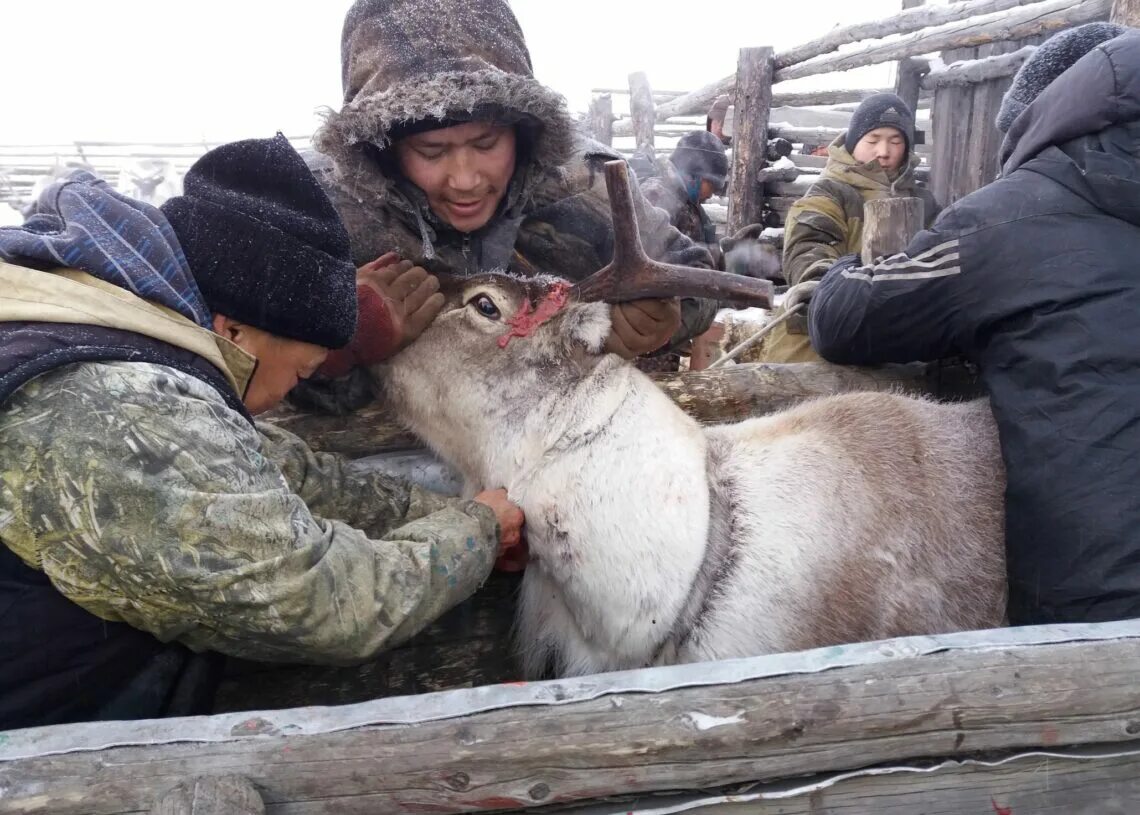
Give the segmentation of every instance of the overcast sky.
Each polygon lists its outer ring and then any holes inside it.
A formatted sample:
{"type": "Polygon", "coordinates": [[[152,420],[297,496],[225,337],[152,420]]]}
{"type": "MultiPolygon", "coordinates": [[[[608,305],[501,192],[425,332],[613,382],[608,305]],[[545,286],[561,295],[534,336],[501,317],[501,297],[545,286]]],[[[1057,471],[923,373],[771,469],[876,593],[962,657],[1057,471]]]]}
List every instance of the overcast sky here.
{"type": "MultiPolygon", "coordinates": [[[[304,4],[275,0],[43,0],[16,3],[8,0],[0,13],[2,79],[4,83],[0,144],[69,142],[73,140],[159,141],[224,140],[270,135],[278,129],[295,136],[310,134],[318,124],[319,108],[340,106],[339,39],[342,20],[351,0],[312,0],[304,4]]],[[[573,111],[585,110],[593,87],[625,87],[629,72],[644,70],[655,88],[691,90],[733,72],[739,47],[771,45],[780,50],[826,33],[831,26],[884,17],[901,8],[901,0],[812,0],[806,3],[766,0],[727,0],[647,3],[628,0],[513,0],[512,5],[526,34],[538,78],[566,96],[573,111]]],[[[811,86],[868,87],[885,83],[889,68],[879,67],[805,81],[811,86]]]]}

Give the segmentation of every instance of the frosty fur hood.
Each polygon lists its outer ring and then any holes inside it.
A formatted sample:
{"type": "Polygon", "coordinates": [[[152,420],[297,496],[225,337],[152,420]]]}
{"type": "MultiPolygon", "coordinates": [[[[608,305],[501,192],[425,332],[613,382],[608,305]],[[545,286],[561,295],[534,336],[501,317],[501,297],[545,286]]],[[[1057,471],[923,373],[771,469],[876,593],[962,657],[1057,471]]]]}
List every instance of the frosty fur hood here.
{"type": "Polygon", "coordinates": [[[358,0],[347,14],[342,34],[342,80],[345,103],[340,111],[330,113],[315,139],[315,147],[332,159],[338,177],[380,193],[391,185],[368,145],[386,148],[393,127],[428,119],[465,119],[479,114],[525,120],[535,128],[529,166],[518,175],[554,172],[571,158],[575,143],[574,126],[562,97],[535,80],[523,34],[509,6],[501,0],[358,0]]]}

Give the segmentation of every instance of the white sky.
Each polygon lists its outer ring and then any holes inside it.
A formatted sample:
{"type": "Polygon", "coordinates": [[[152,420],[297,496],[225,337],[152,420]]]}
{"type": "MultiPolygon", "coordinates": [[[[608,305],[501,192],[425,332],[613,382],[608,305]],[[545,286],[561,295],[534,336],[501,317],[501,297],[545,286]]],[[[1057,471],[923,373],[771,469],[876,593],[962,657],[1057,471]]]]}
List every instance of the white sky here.
{"type": "MultiPolygon", "coordinates": [[[[153,141],[227,140],[270,135],[278,129],[295,136],[311,133],[319,123],[317,109],[340,104],[339,38],[342,21],[351,0],[311,0],[303,5],[277,0],[41,0],[18,3],[8,0],[0,11],[0,78],[4,86],[0,120],[0,144],[49,144],[80,140],[153,141]]],[[[654,88],[689,91],[734,72],[739,47],[773,45],[778,51],[819,36],[833,26],[888,16],[901,8],[901,0],[812,0],[802,3],[779,0],[661,0],[652,4],[630,0],[511,0],[526,36],[538,78],[566,96],[573,111],[585,111],[592,87],[625,87],[629,72],[645,70],[654,88]]],[[[869,87],[887,84],[889,68],[881,66],[803,81],[809,87],[869,87]]]]}

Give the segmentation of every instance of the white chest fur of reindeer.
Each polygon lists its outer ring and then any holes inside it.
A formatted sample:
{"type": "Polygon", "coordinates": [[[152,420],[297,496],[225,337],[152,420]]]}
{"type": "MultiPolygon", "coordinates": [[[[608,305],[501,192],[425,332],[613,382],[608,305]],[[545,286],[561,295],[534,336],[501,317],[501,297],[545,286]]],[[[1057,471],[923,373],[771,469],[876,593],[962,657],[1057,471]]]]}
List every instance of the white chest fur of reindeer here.
{"type": "Polygon", "coordinates": [[[425,334],[388,364],[382,374],[392,404],[411,429],[463,474],[470,489],[504,486],[526,514],[530,553],[518,611],[518,638],[526,674],[581,674],[661,663],[744,656],[843,642],[998,625],[1004,610],[1001,497],[1003,481],[992,418],[986,404],[948,406],[887,394],[857,394],[819,400],[773,416],[703,430],[633,366],[601,349],[610,327],[608,305],[558,301],[560,282],[487,275],[466,280],[425,334]]]}

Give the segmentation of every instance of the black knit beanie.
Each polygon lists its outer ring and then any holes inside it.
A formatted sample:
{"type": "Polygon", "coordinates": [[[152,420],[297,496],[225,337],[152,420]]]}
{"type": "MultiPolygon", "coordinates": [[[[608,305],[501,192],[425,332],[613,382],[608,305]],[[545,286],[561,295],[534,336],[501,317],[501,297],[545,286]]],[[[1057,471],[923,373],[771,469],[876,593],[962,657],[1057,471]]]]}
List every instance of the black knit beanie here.
{"type": "Polygon", "coordinates": [[[223,145],[208,152],[192,165],[184,179],[184,195],[167,200],[161,208],[178,238],[190,268],[211,310],[279,336],[330,348],[345,347],[357,327],[355,273],[346,228],[306,164],[280,132],[275,138],[247,140],[223,145]]]}
{"type": "Polygon", "coordinates": [[[1033,102],[1042,91],[1065,71],[1098,46],[1126,32],[1125,27],[1105,22],[1094,22],[1057,33],[1038,47],[1033,56],[1022,65],[1004,96],[995,124],[1002,133],[1008,132],[1014,120],[1033,102]]]}
{"type": "Polygon", "coordinates": [[[881,127],[890,127],[898,130],[903,134],[908,155],[914,143],[915,118],[912,112],[902,99],[895,94],[883,93],[870,96],[859,105],[853,114],[845,139],[844,147],[852,154],[859,141],[868,133],[881,127]]]}
{"type": "Polygon", "coordinates": [[[682,173],[694,179],[708,179],[718,191],[724,187],[729,171],[729,166],[725,146],[719,139],[709,131],[691,131],[682,136],[670,157],[670,161],[682,173]]]}

